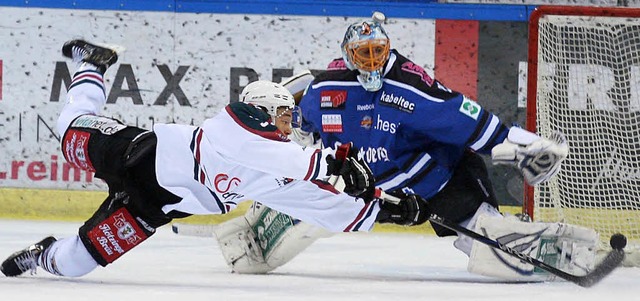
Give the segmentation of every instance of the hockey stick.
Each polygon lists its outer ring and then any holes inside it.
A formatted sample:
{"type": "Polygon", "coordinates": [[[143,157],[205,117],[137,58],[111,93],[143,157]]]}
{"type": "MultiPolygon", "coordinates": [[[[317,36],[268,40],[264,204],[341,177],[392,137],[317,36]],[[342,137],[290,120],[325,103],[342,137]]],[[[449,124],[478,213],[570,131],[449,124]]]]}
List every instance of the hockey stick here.
{"type": "Polygon", "coordinates": [[[606,257],[590,272],[583,276],[577,276],[565,272],[528,255],[508,247],[495,240],[489,238],[452,222],[434,214],[430,215],[429,220],[444,227],[465,235],[492,248],[498,249],[510,255],[559,277],[583,287],[590,287],[597,283],[607,276],[617,267],[618,267],[624,258],[625,254],[623,249],[614,249],[608,253],[606,257]]]}
{"type": "Polygon", "coordinates": [[[175,223],[171,225],[173,233],[184,236],[203,237],[215,237],[214,231],[217,225],[211,224],[191,224],[179,223],[175,223]]]}

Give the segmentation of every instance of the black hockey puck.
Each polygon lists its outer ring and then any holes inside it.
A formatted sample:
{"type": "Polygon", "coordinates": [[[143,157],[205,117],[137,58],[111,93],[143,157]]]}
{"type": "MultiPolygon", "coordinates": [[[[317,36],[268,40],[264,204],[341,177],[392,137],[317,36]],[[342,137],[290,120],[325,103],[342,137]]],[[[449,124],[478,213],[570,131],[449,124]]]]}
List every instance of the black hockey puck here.
{"type": "Polygon", "coordinates": [[[627,238],[622,234],[619,233],[612,235],[610,239],[610,244],[612,248],[618,250],[622,250],[627,244],[627,238]]]}

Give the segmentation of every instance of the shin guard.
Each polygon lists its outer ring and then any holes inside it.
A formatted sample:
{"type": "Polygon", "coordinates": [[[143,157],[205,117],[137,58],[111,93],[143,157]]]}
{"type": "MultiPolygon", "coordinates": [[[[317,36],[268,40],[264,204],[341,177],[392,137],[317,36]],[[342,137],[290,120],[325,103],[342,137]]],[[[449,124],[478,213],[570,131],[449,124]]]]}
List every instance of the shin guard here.
{"type": "Polygon", "coordinates": [[[83,243],[96,262],[102,266],[111,263],[155,233],[155,229],[149,225],[143,220],[130,211],[127,205],[129,204],[129,196],[124,193],[117,193],[116,195],[107,199],[93,216],[80,228],[79,235],[83,243]]]}

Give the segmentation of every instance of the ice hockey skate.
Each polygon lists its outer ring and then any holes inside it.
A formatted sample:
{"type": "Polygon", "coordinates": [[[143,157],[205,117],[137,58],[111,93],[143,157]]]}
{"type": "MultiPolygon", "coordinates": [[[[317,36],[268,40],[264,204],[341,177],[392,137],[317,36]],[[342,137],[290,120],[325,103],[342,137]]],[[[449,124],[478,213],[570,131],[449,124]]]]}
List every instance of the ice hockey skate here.
{"type": "Polygon", "coordinates": [[[28,271],[34,274],[38,265],[39,256],[57,240],[53,237],[49,236],[39,242],[13,254],[4,261],[0,267],[0,271],[8,277],[18,276],[28,271]]]}
{"type": "Polygon", "coordinates": [[[64,56],[70,58],[74,61],[79,62],[84,62],[92,64],[98,67],[99,71],[103,73],[112,65],[116,63],[118,56],[115,49],[100,46],[89,43],[83,40],[75,40],[67,41],[62,48],[62,52],[64,56]]]}

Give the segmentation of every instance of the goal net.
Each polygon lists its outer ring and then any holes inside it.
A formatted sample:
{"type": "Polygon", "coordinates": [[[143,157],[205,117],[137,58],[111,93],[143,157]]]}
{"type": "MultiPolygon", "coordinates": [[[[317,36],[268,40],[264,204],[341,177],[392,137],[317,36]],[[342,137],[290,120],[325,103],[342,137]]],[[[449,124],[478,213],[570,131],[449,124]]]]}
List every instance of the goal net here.
{"type": "MultiPolygon", "coordinates": [[[[569,141],[570,153],[560,173],[550,181],[535,187],[526,187],[524,210],[537,221],[559,221],[594,228],[602,239],[601,249],[607,250],[609,237],[615,233],[623,233],[629,240],[627,250],[637,255],[640,242],[640,9],[542,6],[532,14],[529,27],[529,47],[527,97],[527,128],[547,138],[555,130],[563,131],[569,141]]],[[[627,264],[638,265],[638,261],[631,253],[627,264]]]]}

